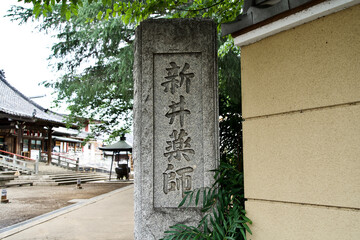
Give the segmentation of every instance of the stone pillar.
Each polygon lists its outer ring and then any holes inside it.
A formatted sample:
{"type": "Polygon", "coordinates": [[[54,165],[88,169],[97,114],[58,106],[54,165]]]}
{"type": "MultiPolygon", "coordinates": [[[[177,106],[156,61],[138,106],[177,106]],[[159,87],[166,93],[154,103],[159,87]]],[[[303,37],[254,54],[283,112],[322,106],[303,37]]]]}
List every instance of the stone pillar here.
{"type": "Polygon", "coordinates": [[[163,232],[176,223],[197,225],[202,216],[198,208],[182,209],[177,208],[186,191],[209,186],[213,183],[213,173],[209,170],[216,169],[218,161],[218,95],[217,90],[216,27],[215,23],[209,20],[179,19],[161,19],[142,22],[136,31],[134,75],[134,143],[135,187],[135,239],[150,240],[163,238],[163,232]]]}

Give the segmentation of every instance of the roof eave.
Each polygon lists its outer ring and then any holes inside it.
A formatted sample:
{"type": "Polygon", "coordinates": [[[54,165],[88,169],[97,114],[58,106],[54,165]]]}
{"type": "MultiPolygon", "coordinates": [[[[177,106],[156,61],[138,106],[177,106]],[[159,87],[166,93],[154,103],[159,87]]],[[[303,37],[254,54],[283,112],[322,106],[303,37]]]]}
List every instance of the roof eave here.
{"type": "Polygon", "coordinates": [[[258,24],[254,24],[242,29],[235,30],[230,33],[234,37],[234,41],[235,45],[240,47],[251,44],[276,34],[296,27],[325,16],[345,9],[355,5],[360,4],[360,0],[327,0],[325,1],[313,1],[308,4],[301,5],[301,8],[294,9],[293,11],[284,12],[285,15],[279,15],[265,21],[269,22],[259,22],[258,24]]]}
{"type": "Polygon", "coordinates": [[[223,36],[231,34],[233,38],[273,22],[291,15],[318,4],[328,0],[282,0],[282,1],[272,6],[264,8],[260,8],[256,6],[253,6],[248,9],[247,12],[238,16],[236,21],[225,23],[221,25],[222,33],[223,36]]]}

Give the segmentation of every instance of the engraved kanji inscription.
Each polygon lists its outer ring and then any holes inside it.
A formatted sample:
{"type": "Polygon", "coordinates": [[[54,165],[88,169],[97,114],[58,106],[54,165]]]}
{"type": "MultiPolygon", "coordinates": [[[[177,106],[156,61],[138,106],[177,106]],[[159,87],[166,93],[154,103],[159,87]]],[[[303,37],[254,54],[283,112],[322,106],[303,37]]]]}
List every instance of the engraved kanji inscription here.
{"type": "Polygon", "coordinates": [[[186,72],[190,67],[191,66],[187,63],[186,62],[182,70],[179,75],[180,75],[181,80],[180,83],[180,88],[183,84],[185,79],[186,91],[186,93],[189,93],[190,89],[190,83],[192,78],[194,78],[195,74],[193,73],[186,73],[186,72]]]}
{"type": "Polygon", "coordinates": [[[174,62],[170,62],[170,68],[166,68],[167,74],[166,78],[165,76],[166,81],[160,84],[164,87],[164,92],[169,92],[169,89],[172,94],[174,94],[175,93],[177,88],[181,87],[185,83],[186,94],[190,92],[190,83],[192,78],[194,78],[195,74],[190,72],[186,72],[190,69],[190,64],[186,63],[185,62],[184,66],[179,74],[180,67],[174,62]],[[180,81],[178,78],[176,77],[180,77],[180,81]]]}
{"type": "Polygon", "coordinates": [[[173,104],[169,105],[170,109],[166,114],[165,116],[168,118],[170,118],[170,120],[169,124],[173,124],[174,121],[176,116],[178,116],[180,120],[180,126],[183,127],[184,123],[184,115],[186,114],[190,114],[191,112],[187,109],[185,109],[185,105],[184,96],[181,95],[180,97],[180,101],[178,102],[171,101],[172,103],[173,104]]]}
{"type": "Polygon", "coordinates": [[[174,165],[169,163],[167,168],[163,174],[163,179],[164,181],[163,186],[163,190],[165,194],[167,194],[171,191],[173,191],[180,190],[183,198],[185,196],[185,192],[191,190],[192,184],[192,178],[191,173],[195,170],[191,167],[184,167],[177,170],[174,170],[174,165]]]}
{"type": "Polygon", "coordinates": [[[206,82],[207,78],[202,79],[202,56],[200,52],[192,52],[190,53],[155,53],[153,59],[153,71],[154,75],[152,79],[153,92],[154,126],[154,145],[153,149],[154,163],[153,172],[154,186],[154,207],[158,208],[169,207],[176,207],[181,200],[185,192],[203,186],[204,175],[203,171],[204,161],[204,154],[202,146],[203,134],[200,130],[203,129],[203,95],[204,81],[206,82]]]}
{"type": "Polygon", "coordinates": [[[176,172],[174,171],[174,167],[172,164],[168,164],[168,166],[164,173],[163,174],[164,181],[163,186],[163,190],[165,194],[167,194],[171,191],[175,191],[176,189],[176,172]]]}
{"type": "Polygon", "coordinates": [[[170,62],[171,68],[166,68],[167,72],[167,76],[164,78],[168,81],[163,82],[161,85],[165,87],[164,91],[167,92],[168,92],[170,88],[170,91],[173,95],[174,94],[176,89],[180,86],[178,84],[181,82],[175,77],[178,77],[178,72],[180,68],[181,67],[177,66],[175,62],[170,62]]]}
{"type": "Polygon", "coordinates": [[[166,142],[168,146],[165,148],[167,152],[163,153],[166,158],[167,156],[169,161],[175,159],[180,161],[182,156],[188,161],[190,161],[190,158],[188,154],[194,154],[195,152],[191,147],[191,138],[186,136],[188,136],[188,134],[184,129],[180,129],[180,133],[176,130],[172,130],[174,131],[169,135],[173,140],[169,141],[166,141],[166,142]]]}

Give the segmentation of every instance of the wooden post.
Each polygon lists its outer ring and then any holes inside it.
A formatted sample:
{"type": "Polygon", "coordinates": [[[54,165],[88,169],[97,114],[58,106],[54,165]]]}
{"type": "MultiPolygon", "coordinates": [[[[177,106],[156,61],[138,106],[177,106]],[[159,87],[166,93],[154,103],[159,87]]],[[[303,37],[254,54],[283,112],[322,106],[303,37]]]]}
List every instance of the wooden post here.
{"type": "Polygon", "coordinates": [[[16,154],[21,155],[22,148],[23,130],[23,124],[18,124],[17,139],[16,150],[16,154]]]}
{"type": "Polygon", "coordinates": [[[50,165],[52,160],[52,153],[51,155],[52,151],[52,128],[50,125],[48,128],[48,154],[47,165],[50,165]]]}
{"type": "Polygon", "coordinates": [[[109,181],[111,181],[112,169],[114,158],[114,150],[113,152],[111,164],[110,170],[109,181]]]}
{"type": "Polygon", "coordinates": [[[42,142],[41,147],[41,152],[44,152],[45,150],[45,141],[44,143],[45,139],[44,134],[45,136],[44,131],[41,131],[42,142]]]}

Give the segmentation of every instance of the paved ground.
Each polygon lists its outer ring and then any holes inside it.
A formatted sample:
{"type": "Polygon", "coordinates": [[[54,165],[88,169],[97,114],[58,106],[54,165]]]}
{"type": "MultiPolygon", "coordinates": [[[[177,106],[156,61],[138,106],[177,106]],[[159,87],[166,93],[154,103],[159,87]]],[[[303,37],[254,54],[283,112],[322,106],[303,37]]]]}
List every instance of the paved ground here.
{"type": "Polygon", "coordinates": [[[121,240],[130,240],[134,239],[133,233],[134,227],[134,220],[133,189],[133,185],[131,185],[99,196],[55,211],[38,217],[17,225],[0,230],[0,239],[13,240],[38,240],[42,239],[61,240],[110,240],[114,239],[121,240]]]}
{"type": "Polygon", "coordinates": [[[114,183],[110,183],[106,182],[102,183],[92,183],[82,184],[83,189],[77,189],[75,185],[49,186],[33,186],[13,187],[7,188],[7,197],[11,203],[8,204],[0,204],[0,230],[3,228],[29,219],[55,210],[73,204],[68,201],[75,199],[87,199],[104,194],[128,185],[127,183],[114,181],[114,183]]]}

